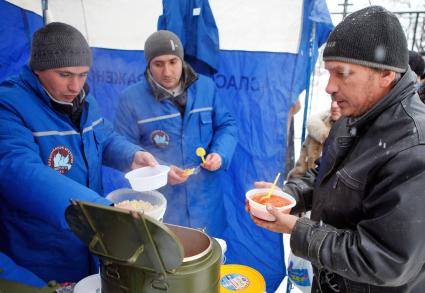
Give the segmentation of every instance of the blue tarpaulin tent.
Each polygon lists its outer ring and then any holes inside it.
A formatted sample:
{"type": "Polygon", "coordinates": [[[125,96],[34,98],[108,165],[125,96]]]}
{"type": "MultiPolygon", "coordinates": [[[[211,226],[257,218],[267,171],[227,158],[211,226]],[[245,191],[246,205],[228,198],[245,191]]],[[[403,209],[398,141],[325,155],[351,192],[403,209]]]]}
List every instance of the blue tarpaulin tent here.
{"type": "MultiPolygon", "coordinates": [[[[272,181],[276,174],[284,171],[286,146],[287,116],[288,111],[308,84],[310,73],[317,56],[317,49],[326,39],[332,26],[325,0],[283,1],[272,0],[267,3],[249,0],[189,0],[183,1],[165,0],[161,3],[154,4],[150,1],[108,1],[116,4],[117,8],[107,12],[108,5],[92,0],[77,1],[51,0],[49,6],[51,20],[67,22],[79,28],[87,37],[94,53],[94,61],[89,77],[91,92],[98,100],[106,119],[113,120],[119,92],[142,78],[146,66],[142,50],[145,38],[157,28],[172,30],[181,37],[187,58],[197,70],[212,77],[226,102],[237,119],[239,127],[239,143],[229,173],[229,181],[222,183],[229,187],[223,196],[226,203],[228,225],[225,239],[228,245],[227,262],[248,265],[260,271],[265,278],[268,292],[274,292],[285,275],[285,268],[282,235],[264,230],[255,226],[244,209],[245,192],[253,187],[253,181],[272,181]],[[121,39],[128,35],[132,42],[121,39]]],[[[0,1],[0,80],[18,72],[21,66],[27,62],[32,33],[43,25],[41,1],[0,1]]],[[[117,188],[124,182],[106,169],[105,193],[117,188]]]]}

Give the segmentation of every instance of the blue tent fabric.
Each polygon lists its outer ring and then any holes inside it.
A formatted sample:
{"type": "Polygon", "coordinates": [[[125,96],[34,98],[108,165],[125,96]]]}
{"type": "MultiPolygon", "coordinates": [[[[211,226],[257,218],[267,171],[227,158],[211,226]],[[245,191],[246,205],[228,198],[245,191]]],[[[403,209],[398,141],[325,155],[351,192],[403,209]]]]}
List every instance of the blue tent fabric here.
{"type": "Polygon", "coordinates": [[[172,31],[178,35],[182,42],[185,52],[185,58],[194,68],[197,72],[210,75],[218,69],[220,60],[219,57],[219,42],[218,31],[208,0],[189,0],[183,1],[167,0],[163,0],[163,14],[159,17],[158,24],[158,30],[163,29],[172,31]]]}
{"type": "MultiPolygon", "coordinates": [[[[304,19],[308,18],[310,21],[306,23],[308,28],[304,30],[309,32],[309,35],[303,33],[301,44],[310,44],[306,47],[308,51],[301,49],[298,55],[308,54],[308,58],[304,59],[306,60],[305,81],[309,81],[312,72],[314,68],[314,65],[317,59],[318,49],[326,40],[330,32],[333,28],[333,26],[325,0],[314,0],[309,3],[305,2],[305,5],[308,5],[308,9],[304,11],[304,19]]],[[[303,143],[306,135],[306,126],[308,111],[310,107],[309,105],[310,95],[310,83],[305,83],[305,98],[304,109],[303,126],[301,138],[301,143],[303,143]]]]}
{"type": "Polygon", "coordinates": [[[92,48],[93,56],[93,63],[88,76],[88,81],[91,93],[98,99],[102,109],[102,114],[109,120],[113,120],[115,111],[117,107],[119,93],[129,86],[143,79],[146,66],[143,51],[119,50],[96,48],[92,48]]]}
{"type": "MultiPolygon", "coordinates": [[[[261,272],[266,280],[268,292],[274,292],[285,275],[285,266],[282,236],[257,227],[253,223],[244,209],[246,191],[253,187],[253,182],[259,180],[272,181],[278,172],[284,172],[286,146],[287,112],[306,87],[311,68],[310,64],[317,58],[317,49],[326,39],[332,27],[325,0],[304,0],[303,26],[299,54],[218,50],[218,31],[207,0],[191,0],[183,1],[163,0],[164,14],[159,18],[158,28],[171,30],[177,33],[185,45],[186,57],[199,72],[212,74],[221,96],[239,123],[239,143],[229,170],[230,180],[222,184],[229,187],[224,194],[228,225],[225,236],[228,246],[226,255],[227,263],[236,263],[250,266],[261,272]],[[316,31],[312,44],[310,39],[313,23],[316,31]],[[201,8],[198,15],[193,15],[194,8],[201,8]],[[309,54],[311,44],[316,51],[309,54]]],[[[104,117],[113,121],[119,92],[142,78],[146,65],[142,51],[134,51],[93,48],[94,61],[88,80],[91,92],[97,99],[104,117]]],[[[28,60],[31,34],[42,25],[42,17],[0,0],[0,38],[4,41],[0,45],[0,81],[11,74],[15,74],[28,60]]],[[[105,167],[104,188],[105,193],[128,184],[121,173],[105,167]]]]}
{"type": "Polygon", "coordinates": [[[284,254],[281,234],[271,232],[256,226],[244,210],[245,198],[245,192],[254,187],[252,182],[262,180],[271,182],[278,172],[283,172],[285,153],[287,112],[291,105],[287,98],[290,94],[290,85],[287,75],[283,74],[285,68],[289,62],[293,62],[290,55],[282,53],[263,53],[232,51],[221,51],[222,65],[215,77],[216,82],[223,96],[232,104],[230,108],[235,110],[239,124],[239,142],[233,158],[233,164],[229,171],[233,180],[234,193],[226,198],[226,203],[228,222],[228,228],[224,237],[228,245],[228,250],[226,254],[227,263],[234,263],[247,265],[256,269],[265,277],[268,291],[273,293],[285,275],[284,254]]]}
{"type": "Polygon", "coordinates": [[[33,32],[42,25],[42,18],[31,12],[22,9],[5,1],[0,1],[0,34],[1,38],[0,47],[0,80],[3,80],[9,76],[18,73],[23,64],[28,63],[31,41],[31,37],[33,32]]]}
{"type": "MultiPolygon", "coordinates": [[[[101,108],[102,113],[105,118],[112,122],[114,119],[117,106],[119,93],[129,86],[139,81],[144,78],[144,73],[146,66],[143,51],[120,50],[97,48],[93,48],[93,63],[88,76],[88,83],[90,88],[90,92],[96,97],[101,108]]],[[[130,188],[129,182],[124,177],[124,173],[105,166],[102,167],[103,176],[103,186],[105,195],[117,189],[126,187],[130,188]]]]}
{"type": "MultiPolygon", "coordinates": [[[[311,2],[312,7],[310,8],[309,19],[317,23],[321,23],[327,27],[331,29],[333,28],[332,22],[328,8],[325,0],[316,0],[311,2]]],[[[322,44],[325,40],[321,39],[320,41],[322,44]]],[[[319,37],[323,37],[325,36],[321,36],[319,37]]]]}

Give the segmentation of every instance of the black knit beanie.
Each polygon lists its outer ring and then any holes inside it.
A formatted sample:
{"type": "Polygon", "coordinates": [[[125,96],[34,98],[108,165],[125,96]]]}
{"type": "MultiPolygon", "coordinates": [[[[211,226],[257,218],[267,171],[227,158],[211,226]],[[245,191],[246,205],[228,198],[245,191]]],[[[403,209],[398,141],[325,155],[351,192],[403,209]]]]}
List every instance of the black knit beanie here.
{"type": "Polygon", "coordinates": [[[149,63],[154,58],[161,55],[175,55],[183,61],[184,59],[184,52],[182,44],[180,40],[177,35],[170,31],[164,30],[160,30],[150,35],[146,41],[144,46],[144,50],[145,60],[149,63]]]}
{"type": "Polygon", "coordinates": [[[359,10],[347,16],[343,21],[339,23],[331,33],[328,39],[323,55],[323,61],[338,61],[356,64],[379,69],[385,69],[401,73],[405,72],[408,67],[408,54],[407,41],[402,27],[398,19],[395,15],[384,8],[379,6],[371,6],[366,8],[359,10]]]}
{"type": "Polygon", "coordinates": [[[415,72],[417,76],[421,77],[424,73],[425,75],[425,62],[424,60],[418,52],[413,51],[409,51],[409,65],[411,69],[415,72]]]}
{"type": "Polygon", "coordinates": [[[67,24],[58,22],[52,22],[41,28],[35,32],[32,39],[31,54],[29,63],[31,70],[43,70],[62,67],[85,66],[91,66],[92,60],[91,50],[84,36],[75,28],[67,24]]]}

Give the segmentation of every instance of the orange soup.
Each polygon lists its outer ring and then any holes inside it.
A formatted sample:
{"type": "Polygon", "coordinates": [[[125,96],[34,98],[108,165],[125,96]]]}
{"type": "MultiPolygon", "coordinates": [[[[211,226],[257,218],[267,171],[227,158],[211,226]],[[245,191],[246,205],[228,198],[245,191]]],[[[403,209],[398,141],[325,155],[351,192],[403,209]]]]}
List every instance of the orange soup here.
{"type": "Polygon", "coordinates": [[[261,198],[267,194],[262,193],[260,194],[256,194],[251,197],[252,200],[263,205],[270,204],[275,207],[282,207],[290,204],[291,202],[289,199],[283,198],[279,196],[273,195],[272,195],[268,198],[263,198],[265,199],[261,198]]]}

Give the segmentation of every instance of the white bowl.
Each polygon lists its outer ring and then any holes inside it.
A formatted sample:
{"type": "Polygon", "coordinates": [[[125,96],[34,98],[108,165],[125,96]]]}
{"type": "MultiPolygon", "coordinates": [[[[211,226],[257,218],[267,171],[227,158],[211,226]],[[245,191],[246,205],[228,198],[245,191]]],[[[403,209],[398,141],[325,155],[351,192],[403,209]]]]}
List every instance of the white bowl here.
{"type": "MultiPolygon", "coordinates": [[[[261,194],[265,195],[269,192],[270,188],[261,188],[249,190],[246,194],[246,198],[248,201],[251,214],[258,218],[268,221],[274,221],[277,219],[273,215],[268,212],[266,208],[266,205],[258,203],[251,199],[254,195],[261,194]]],[[[289,200],[290,202],[289,204],[282,207],[278,207],[277,210],[284,213],[289,214],[291,208],[296,205],[296,200],[290,195],[278,189],[275,189],[272,194],[273,195],[281,197],[289,200]]]]}
{"type": "Polygon", "coordinates": [[[159,221],[162,221],[164,215],[166,210],[167,202],[166,198],[158,191],[147,191],[143,192],[135,191],[127,188],[124,188],[113,191],[105,197],[110,200],[115,204],[119,203],[126,200],[142,200],[150,203],[156,207],[153,208],[146,211],[141,210],[139,211],[159,221]]]}
{"type": "Polygon", "coordinates": [[[222,253],[221,258],[221,263],[224,264],[226,259],[225,258],[225,254],[227,250],[227,242],[223,239],[214,237],[214,238],[219,244],[221,248],[222,253]]]}
{"type": "Polygon", "coordinates": [[[140,191],[146,191],[155,190],[167,184],[167,179],[170,168],[164,165],[157,165],[154,167],[144,167],[133,170],[125,174],[125,178],[128,179],[131,186],[133,190],[140,191]]]}
{"type": "Polygon", "coordinates": [[[79,281],[75,286],[73,290],[73,293],[101,293],[101,279],[99,274],[95,274],[86,277],[79,281]]]}

